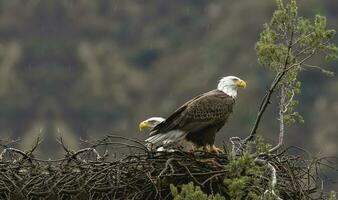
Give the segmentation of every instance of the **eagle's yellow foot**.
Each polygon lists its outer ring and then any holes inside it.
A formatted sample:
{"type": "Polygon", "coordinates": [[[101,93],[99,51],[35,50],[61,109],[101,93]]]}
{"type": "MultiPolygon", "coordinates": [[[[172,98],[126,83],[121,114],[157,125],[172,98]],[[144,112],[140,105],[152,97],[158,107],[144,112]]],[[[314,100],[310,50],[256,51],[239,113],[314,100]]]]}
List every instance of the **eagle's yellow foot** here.
{"type": "Polygon", "coordinates": [[[190,152],[194,152],[203,150],[203,148],[193,145],[190,151],[190,152]]]}
{"type": "Polygon", "coordinates": [[[219,154],[224,153],[224,150],[215,146],[216,145],[208,145],[206,146],[205,147],[205,148],[207,152],[219,154]]]}

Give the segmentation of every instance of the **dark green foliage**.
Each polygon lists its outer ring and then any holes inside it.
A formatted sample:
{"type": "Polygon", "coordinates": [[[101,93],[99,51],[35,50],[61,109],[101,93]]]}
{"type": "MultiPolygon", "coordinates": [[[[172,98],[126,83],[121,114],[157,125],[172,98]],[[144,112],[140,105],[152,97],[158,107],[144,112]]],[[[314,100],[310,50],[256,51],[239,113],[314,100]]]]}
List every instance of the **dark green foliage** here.
{"type": "Polygon", "coordinates": [[[250,141],[247,145],[247,149],[246,151],[251,153],[255,153],[256,155],[269,154],[269,151],[272,147],[272,145],[266,142],[262,136],[261,135],[257,135],[259,136],[256,136],[254,141],[250,141]]]}
{"type": "Polygon", "coordinates": [[[224,180],[224,184],[225,184],[229,191],[229,195],[232,199],[237,200],[249,198],[250,199],[257,199],[261,196],[262,192],[260,186],[262,186],[262,181],[261,177],[263,173],[263,168],[256,165],[253,158],[250,154],[246,153],[239,158],[230,158],[229,164],[225,166],[225,169],[228,170],[228,177],[224,180]]]}
{"type": "Polygon", "coordinates": [[[203,192],[199,186],[193,186],[195,185],[191,182],[187,184],[183,184],[181,187],[181,191],[179,193],[177,187],[173,186],[175,185],[170,184],[170,189],[174,200],[224,200],[226,199],[218,194],[214,195],[208,195],[203,192]]]}

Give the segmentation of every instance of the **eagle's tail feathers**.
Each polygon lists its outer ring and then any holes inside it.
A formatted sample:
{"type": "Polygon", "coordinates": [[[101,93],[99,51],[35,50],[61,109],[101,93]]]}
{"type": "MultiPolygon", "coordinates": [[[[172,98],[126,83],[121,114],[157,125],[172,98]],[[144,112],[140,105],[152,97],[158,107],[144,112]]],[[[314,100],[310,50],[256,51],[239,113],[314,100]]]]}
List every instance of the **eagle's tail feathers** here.
{"type": "Polygon", "coordinates": [[[171,131],[166,133],[154,135],[145,140],[148,144],[147,146],[150,147],[156,148],[160,147],[164,147],[169,146],[173,144],[178,143],[184,139],[187,133],[182,131],[176,130],[175,131],[171,131]]]}

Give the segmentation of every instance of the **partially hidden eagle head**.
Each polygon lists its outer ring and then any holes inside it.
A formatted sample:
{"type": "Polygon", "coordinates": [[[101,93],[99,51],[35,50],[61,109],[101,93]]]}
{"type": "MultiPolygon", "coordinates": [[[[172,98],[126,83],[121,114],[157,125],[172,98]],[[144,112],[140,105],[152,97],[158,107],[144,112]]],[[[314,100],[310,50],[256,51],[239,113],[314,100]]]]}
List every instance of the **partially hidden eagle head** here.
{"type": "Polygon", "coordinates": [[[224,92],[225,93],[234,98],[236,98],[237,94],[237,89],[240,88],[246,88],[246,84],[247,85],[245,81],[235,76],[228,76],[221,78],[218,84],[217,89],[224,92]]]}
{"type": "Polygon", "coordinates": [[[141,122],[140,122],[139,126],[139,130],[141,131],[145,129],[149,130],[153,128],[157,125],[165,120],[164,118],[160,117],[152,117],[148,119],[141,122]]]}

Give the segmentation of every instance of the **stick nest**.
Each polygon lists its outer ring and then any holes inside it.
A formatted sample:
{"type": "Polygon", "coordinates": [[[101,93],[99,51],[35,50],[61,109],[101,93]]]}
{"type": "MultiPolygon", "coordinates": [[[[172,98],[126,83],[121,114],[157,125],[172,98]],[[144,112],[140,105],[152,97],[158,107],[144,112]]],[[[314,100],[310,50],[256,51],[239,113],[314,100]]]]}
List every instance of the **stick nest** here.
{"type": "MultiPolygon", "coordinates": [[[[31,150],[23,151],[10,147],[11,143],[1,144],[2,150],[0,157],[0,199],[125,199],[173,199],[170,190],[170,184],[177,186],[191,182],[200,187],[205,193],[221,195],[230,200],[229,189],[224,183],[224,179],[231,178],[227,167],[233,158],[226,150],[224,154],[214,154],[202,151],[190,152],[177,151],[172,153],[164,152],[149,152],[141,142],[117,136],[109,136],[105,139],[93,142],[83,141],[89,147],[76,151],[70,150],[60,138],[59,142],[65,152],[65,157],[57,160],[43,160],[35,157],[34,152],[40,143],[38,140],[31,150]],[[118,156],[114,152],[122,149],[126,150],[122,155],[118,156]]],[[[287,150],[271,156],[265,156],[264,159],[276,169],[277,181],[276,188],[281,199],[324,199],[323,195],[319,193],[318,183],[319,183],[318,167],[320,160],[305,160],[298,156],[289,155],[287,150]]],[[[260,185],[248,185],[248,189],[264,194],[271,186],[271,171],[263,166],[264,172],[260,178],[262,180],[260,185]]]]}

